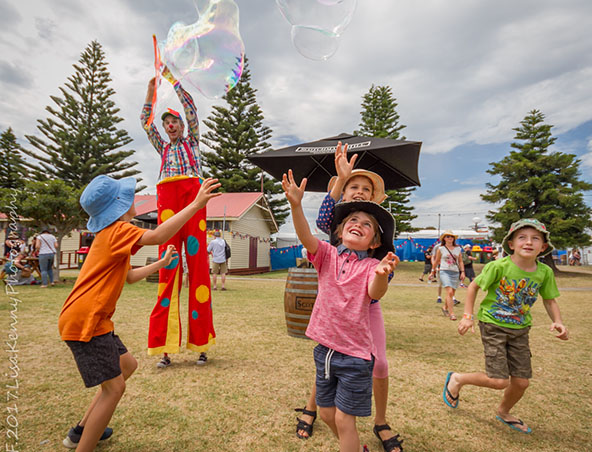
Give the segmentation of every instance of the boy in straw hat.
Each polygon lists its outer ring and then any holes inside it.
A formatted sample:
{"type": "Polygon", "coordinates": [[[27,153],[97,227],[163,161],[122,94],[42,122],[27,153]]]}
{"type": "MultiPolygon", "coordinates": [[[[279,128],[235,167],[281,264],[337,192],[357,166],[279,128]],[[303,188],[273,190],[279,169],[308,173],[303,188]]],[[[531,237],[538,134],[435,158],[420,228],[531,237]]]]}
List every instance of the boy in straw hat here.
{"type": "Polygon", "coordinates": [[[130,259],[143,245],[155,245],[165,243],[212,198],[220,194],[211,192],[220,186],[215,179],[206,179],[194,200],[184,209],[153,230],[140,229],[129,222],[136,216],[134,204],[136,180],[132,177],[117,180],[101,175],[93,179],[81,194],[80,203],[89,216],[87,226],[96,236],[75,284],[60,313],[58,324],[61,337],[71,349],[78,368],[86,387],[100,386],[85,415],[76,427],[72,428],[63,442],[66,447],[75,448],[79,451],[93,451],[99,440],[109,438],[113,432],[107,426],[125,389],[125,380],[137,369],[137,362],[114,332],[114,325],[111,319],[125,282],[133,283],[166,266],[179,261],[173,245],[169,246],[161,260],[144,267],[134,269],[130,268],[130,259]]]}
{"type": "MultiPolygon", "coordinates": [[[[382,203],[386,198],[383,179],[376,173],[362,169],[352,169],[358,156],[356,153],[348,162],[347,157],[347,146],[339,142],[335,154],[335,165],[337,176],[332,177],[328,185],[328,193],[324,199],[318,213],[317,226],[324,232],[330,235],[330,227],[333,221],[335,208],[337,202],[364,201],[372,201],[378,204],[382,203]]],[[[386,419],[386,415],[388,400],[388,363],[386,355],[386,336],[381,307],[378,299],[372,299],[369,309],[369,323],[370,331],[375,347],[375,360],[373,372],[373,387],[375,403],[374,433],[381,442],[386,452],[400,452],[402,448],[399,436],[393,433],[386,419]]],[[[295,411],[303,412],[302,418],[298,418],[296,434],[300,439],[306,439],[312,435],[314,423],[316,416],[316,385],[313,385],[309,398],[304,408],[299,408],[295,411]]],[[[390,280],[394,274],[390,273],[388,279],[390,280]]]]}
{"type": "Polygon", "coordinates": [[[549,233],[544,224],[535,219],[522,219],[512,224],[502,243],[503,249],[510,256],[488,263],[482,272],[469,286],[464,315],[457,329],[462,336],[470,329],[474,333],[473,310],[476,295],[479,288],[487,292],[478,312],[479,326],[484,347],[486,372],[468,373],[464,374],[449,372],[443,390],[443,401],[451,408],[458,408],[460,389],[466,384],[504,390],[503,396],[496,413],[496,419],[508,427],[522,433],[531,433],[531,428],[509,412],[522,397],[532,376],[531,359],[528,337],[531,324],[531,308],[540,294],[547,312],[552,321],[551,329],[558,332],[556,337],[562,340],[568,340],[568,330],[563,324],[558,304],[555,299],[559,294],[552,269],[536,259],[553,251],[549,233]]]}
{"type": "Polygon", "coordinates": [[[390,213],[372,201],[355,201],[339,203],[335,207],[335,217],[331,227],[333,246],[314,237],[310,231],[301,203],[306,183],[305,178],[298,187],[291,171],[283,177],[282,185],[291,206],[294,225],[298,237],[308,251],[309,259],[317,270],[319,276],[318,293],[306,334],[310,338],[319,343],[314,353],[317,370],[316,387],[316,400],[322,418],[338,438],[341,452],[360,452],[360,442],[356,426],[356,417],[371,415],[373,355],[374,347],[369,328],[369,307],[371,299],[380,299],[388,290],[388,275],[393,272],[398,260],[395,255],[393,245],[394,221],[390,213]]]}

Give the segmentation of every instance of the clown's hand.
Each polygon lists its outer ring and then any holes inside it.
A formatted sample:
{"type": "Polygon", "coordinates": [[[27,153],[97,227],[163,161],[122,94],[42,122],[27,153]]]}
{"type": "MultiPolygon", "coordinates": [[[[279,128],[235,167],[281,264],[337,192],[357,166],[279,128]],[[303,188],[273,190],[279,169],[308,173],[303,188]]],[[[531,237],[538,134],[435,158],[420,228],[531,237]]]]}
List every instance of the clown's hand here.
{"type": "Polygon", "coordinates": [[[163,68],[162,73],[161,71],[162,76],[172,84],[175,85],[176,82],[177,84],[177,79],[174,77],[172,73],[166,65],[163,68]]]}

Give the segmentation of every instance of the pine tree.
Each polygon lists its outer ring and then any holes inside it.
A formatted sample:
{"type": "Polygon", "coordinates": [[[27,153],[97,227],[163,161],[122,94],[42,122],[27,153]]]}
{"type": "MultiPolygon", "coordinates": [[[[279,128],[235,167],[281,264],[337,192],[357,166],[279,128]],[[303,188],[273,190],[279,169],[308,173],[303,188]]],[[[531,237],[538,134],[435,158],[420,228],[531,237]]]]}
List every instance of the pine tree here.
{"type": "Polygon", "coordinates": [[[22,155],[21,154],[22,150],[21,146],[17,143],[16,137],[10,127],[0,135],[0,188],[17,188],[21,187],[27,174],[26,166],[22,155]]]}
{"type": "MultiPolygon", "coordinates": [[[[47,105],[46,110],[51,116],[44,120],[38,120],[38,129],[45,138],[31,135],[26,136],[29,143],[37,149],[23,151],[35,160],[30,166],[32,170],[32,177],[40,181],[51,179],[60,179],[75,188],[85,187],[96,175],[105,174],[117,178],[136,175],[139,171],[132,168],[138,163],[127,159],[134,154],[135,150],[118,150],[132,141],[127,132],[115,126],[124,119],[116,115],[120,111],[111,98],[116,92],[108,86],[111,81],[101,44],[93,40],[82,53],[78,63],[73,65],[75,72],[60,90],[63,97],[50,96],[56,107],[47,105]]],[[[146,187],[140,186],[138,191],[146,187]]]]}
{"type": "Polygon", "coordinates": [[[210,129],[203,137],[203,141],[212,151],[202,151],[203,164],[208,168],[207,174],[218,179],[222,185],[219,191],[226,192],[261,192],[261,177],[263,177],[263,191],[269,195],[268,200],[278,226],[282,225],[289,213],[285,196],[272,196],[283,193],[281,183],[270,178],[247,160],[248,156],[272,147],[267,141],[271,136],[272,130],[263,124],[263,114],[256,100],[256,90],[250,86],[250,72],[247,59],[245,56],[244,68],[241,78],[234,88],[222,97],[229,107],[213,106],[213,113],[203,122],[210,129]]]}
{"type": "Polygon", "coordinates": [[[560,249],[569,246],[585,246],[590,244],[590,237],[586,230],[592,228],[592,210],[584,203],[583,192],[592,190],[592,184],[580,180],[579,161],[575,155],[561,152],[548,152],[556,140],[551,133],[552,126],[544,123],[545,115],[538,110],[531,110],[521,122],[521,126],[513,129],[516,133],[514,139],[520,141],[511,143],[513,150],[499,162],[490,163],[491,168],[486,172],[501,179],[498,183],[487,183],[487,193],[480,196],[487,202],[501,205],[488,213],[487,218],[500,226],[493,229],[494,240],[500,243],[512,223],[522,218],[535,218],[544,223],[550,231],[553,244],[560,249]]]}
{"type": "MultiPolygon", "coordinates": [[[[399,116],[396,110],[397,104],[389,86],[376,86],[372,85],[368,93],[363,96],[360,129],[355,131],[354,135],[405,140],[405,137],[400,135],[400,131],[407,126],[399,124],[399,116]]],[[[394,214],[396,221],[396,237],[402,232],[410,232],[415,230],[411,225],[411,221],[418,217],[412,213],[413,207],[409,205],[409,197],[416,188],[404,188],[396,190],[387,190],[385,195],[389,196],[382,205],[394,214]]]]}

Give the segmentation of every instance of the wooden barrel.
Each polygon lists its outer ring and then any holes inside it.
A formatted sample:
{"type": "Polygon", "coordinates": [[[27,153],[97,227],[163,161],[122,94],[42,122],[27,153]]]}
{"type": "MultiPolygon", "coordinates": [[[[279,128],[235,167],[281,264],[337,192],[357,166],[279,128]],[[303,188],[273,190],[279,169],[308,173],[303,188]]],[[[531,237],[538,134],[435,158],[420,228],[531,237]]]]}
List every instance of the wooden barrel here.
{"type": "MultiPolygon", "coordinates": [[[[158,283],[159,281],[159,273],[157,270],[156,272],[151,274],[146,277],[146,281],[151,282],[158,283]]],[[[148,257],[146,260],[146,265],[148,265],[152,263],[156,262],[160,259],[156,258],[148,257]]]]}
{"type": "Polygon", "coordinates": [[[289,269],[286,285],[284,301],[285,307],[285,313],[288,335],[295,337],[307,339],[305,332],[308,325],[313,308],[316,299],[318,286],[318,277],[315,268],[295,268],[293,267],[289,269]]]}

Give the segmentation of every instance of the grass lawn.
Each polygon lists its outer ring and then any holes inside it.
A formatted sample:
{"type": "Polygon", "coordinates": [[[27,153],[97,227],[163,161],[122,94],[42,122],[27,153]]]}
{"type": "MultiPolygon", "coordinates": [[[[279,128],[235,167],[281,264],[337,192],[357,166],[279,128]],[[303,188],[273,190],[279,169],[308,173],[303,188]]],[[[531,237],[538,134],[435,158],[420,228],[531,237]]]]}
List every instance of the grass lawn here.
{"type": "MultiPolygon", "coordinates": [[[[157,359],[146,354],[148,321],[156,296],[156,284],[142,282],[125,287],[114,318],[117,332],[139,363],[110,425],[116,432],[98,451],[338,451],[337,441],[321,420],[316,421],[314,436],[306,442],[295,437],[295,407],[303,407],[314,378],[313,342],[287,336],[283,303],[285,271],[248,278],[229,278],[227,292],[214,292],[214,318],[218,342],[210,351],[208,365],[196,367],[197,354],[186,351],[173,356],[173,366],[163,370],[156,368],[157,359]]],[[[558,299],[572,339],[559,342],[548,330],[550,323],[540,299],[533,308],[534,325],[531,331],[534,376],[529,389],[514,411],[534,429],[530,436],[514,432],[495,420],[495,408],[502,393],[472,386],[462,390],[459,409],[451,410],[442,402],[442,389],[447,371],[482,371],[483,355],[479,334],[458,335],[455,323],[443,317],[435,301],[436,287],[418,282],[423,263],[402,263],[382,305],[386,326],[390,375],[389,423],[404,439],[405,451],[566,451],[592,451],[592,268],[562,268],[571,272],[557,278],[563,295],[558,299]]],[[[84,388],[68,346],[61,342],[57,330],[58,313],[71,288],[75,272],[63,272],[67,282],[46,290],[33,286],[19,288],[17,317],[19,381],[18,399],[7,403],[18,407],[18,451],[66,451],[60,443],[71,426],[81,417],[95,391],[84,388]]],[[[358,424],[362,440],[374,452],[383,450],[372,432],[372,418],[360,418],[358,424]]],[[[2,295],[0,332],[5,341],[10,332],[8,296],[2,295]]],[[[8,352],[4,352],[3,375],[9,370],[8,352]]],[[[464,300],[465,290],[460,288],[456,298],[464,300]]],[[[7,422],[2,422],[3,435],[6,440],[7,422]]]]}

